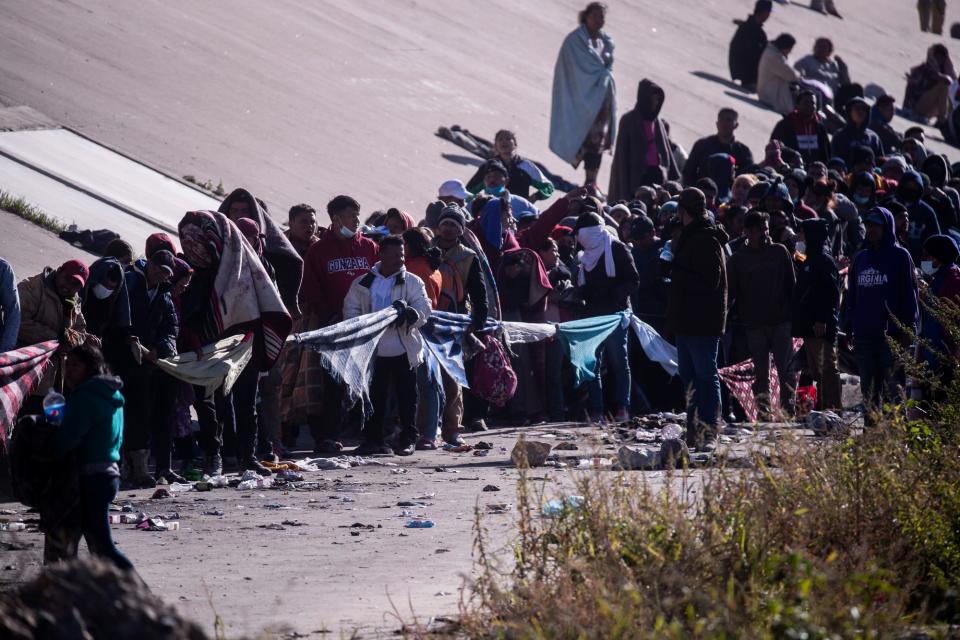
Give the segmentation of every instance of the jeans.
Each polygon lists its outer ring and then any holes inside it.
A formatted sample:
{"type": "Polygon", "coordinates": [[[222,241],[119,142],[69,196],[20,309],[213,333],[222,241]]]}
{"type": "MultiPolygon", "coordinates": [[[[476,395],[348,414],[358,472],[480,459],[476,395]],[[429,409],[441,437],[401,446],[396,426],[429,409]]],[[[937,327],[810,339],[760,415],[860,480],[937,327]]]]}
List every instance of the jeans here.
{"type": "Polygon", "coordinates": [[[779,377],[780,401],[782,410],[792,414],[795,402],[794,376],[790,371],[790,364],[792,357],[792,347],[791,326],[789,322],[771,326],[754,326],[746,329],[746,335],[749,352],[754,364],[755,379],[752,389],[761,412],[770,412],[770,398],[769,365],[771,352],[779,377]]]}
{"type": "Polygon", "coordinates": [[[93,554],[109,560],[122,570],[132,570],[133,566],[127,557],[117,549],[113,542],[109,522],[109,506],[119,490],[119,477],[101,473],[80,477],[81,528],[89,550],[93,554]]]}
{"type": "Polygon", "coordinates": [[[409,360],[406,353],[398,356],[388,357],[376,357],[373,364],[373,374],[371,384],[371,401],[373,405],[373,415],[364,430],[364,441],[374,444],[381,444],[385,441],[384,424],[389,416],[388,405],[391,388],[395,393],[401,428],[400,439],[401,447],[407,444],[416,442],[418,436],[415,420],[417,405],[417,379],[416,372],[410,369],[409,360]]]}
{"type": "Polygon", "coordinates": [[[630,402],[631,379],[628,352],[628,328],[616,327],[598,348],[597,377],[588,383],[589,408],[592,413],[602,414],[604,410],[604,397],[601,372],[605,364],[609,376],[612,376],[614,383],[614,409],[618,411],[629,408],[630,402]]]}
{"type": "Polygon", "coordinates": [[[698,421],[710,427],[716,427],[719,421],[720,403],[720,381],[717,368],[717,360],[720,336],[676,336],[678,355],[679,374],[686,396],[688,429],[695,426],[698,421]]]}
{"type": "Polygon", "coordinates": [[[884,400],[896,400],[899,393],[895,376],[895,365],[894,358],[885,336],[876,337],[854,335],[854,350],[859,372],[861,389],[864,406],[867,411],[878,411],[882,408],[884,400]]]}
{"type": "Polygon", "coordinates": [[[236,427],[236,453],[238,461],[243,462],[256,459],[256,447],[258,428],[256,402],[260,370],[251,360],[237,379],[230,393],[234,418],[236,427]]]}
{"type": "Polygon", "coordinates": [[[416,426],[422,440],[433,442],[436,438],[440,427],[440,395],[438,389],[434,385],[440,382],[430,380],[429,366],[425,361],[417,368],[416,377],[418,399],[416,417],[416,426]]]}

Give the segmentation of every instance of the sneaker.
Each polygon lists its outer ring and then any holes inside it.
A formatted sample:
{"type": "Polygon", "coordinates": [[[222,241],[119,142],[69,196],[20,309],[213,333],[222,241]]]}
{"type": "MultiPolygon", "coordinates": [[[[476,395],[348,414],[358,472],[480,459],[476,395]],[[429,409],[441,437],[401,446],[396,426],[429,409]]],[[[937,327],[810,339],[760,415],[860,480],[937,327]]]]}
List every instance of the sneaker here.
{"type": "Polygon", "coordinates": [[[488,427],[483,419],[472,419],[466,427],[466,431],[473,433],[482,432],[488,431],[488,427]]]}
{"type": "Polygon", "coordinates": [[[353,450],[350,454],[358,456],[387,455],[394,455],[394,450],[384,443],[380,443],[364,442],[353,450]]]}
{"type": "Polygon", "coordinates": [[[335,455],[340,454],[343,450],[343,444],[337,441],[328,439],[327,440],[323,440],[315,446],[313,453],[317,456],[335,455]]]}
{"type": "Polygon", "coordinates": [[[242,472],[247,470],[251,470],[262,476],[269,476],[273,473],[257,460],[253,458],[251,458],[244,461],[240,464],[240,471],[242,472]]]}
{"type": "Polygon", "coordinates": [[[717,447],[717,438],[715,434],[709,431],[704,433],[701,442],[697,445],[696,450],[702,453],[712,453],[716,451],[717,447]]]}
{"type": "Polygon", "coordinates": [[[280,460],[274,451],[272,445],[269,451],[261,451],[257,453],[257,457],[260,461],[264,461],[269,462],[273,464],[278,464],[280,460]]]}
{"type": "Polygon", "coordinates": [[[630,415],[626,408],[622,408],[615,413],[614,421],[619,424],[621,423],[625,423],[630,421],[630,415]]]}
{"type": "Polygon", "coordinates": [[[216,454],[211,456],[205,456],[204,473],[211,477],[219,476],[223,475],[223,463],[220,454],[216,454]]]}
{"type": "Polygon", "coordinates": [[[460,446],[466,444],[466,443],[462,436],[456,434],[453,438],[444,437],[442,442],[455,446],[460,446]]]}
{"type": "Polygon", "coordinates": [[[393,451],[395,455],[400,456],[409,456],[413,455],[416,449],[416,444],[413,442],[404,443],[402,442],[395,447],[393,451]]]}
{"type": "Polygon", "coordinates": [[[437,445],[435,439],[419,439],[416,444],[416,450],[437,450],[437,445]]]}
{"type": "Polygon", "coordinates": [[[604,417],[602,413],[598,412],[590,412],[588,418],[588,419],[591,424],[602,425],[604,422],[604,417]]]}

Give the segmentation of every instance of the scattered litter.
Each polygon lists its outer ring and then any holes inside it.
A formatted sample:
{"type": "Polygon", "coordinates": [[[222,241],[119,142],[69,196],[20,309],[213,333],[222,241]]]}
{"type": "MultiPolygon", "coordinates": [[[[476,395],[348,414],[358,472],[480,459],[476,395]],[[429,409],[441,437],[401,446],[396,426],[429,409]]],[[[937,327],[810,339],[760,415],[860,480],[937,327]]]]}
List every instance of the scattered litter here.
{"type": "Polygon", "coordinates": [[[577,465],[577,469],[603,469],[612,467],[612,460],[608,458],[595,457],[588,459],[580,459],[577,465]]]}
{"type": "Polygon", "coordinates": [[[435,594],[435,596],[439,597],[443,597],[452,595],[452,593],[450,592],[444,591],[440,591],[435,594]]]}
{"type": "Polygon", "coordinates": [[[160,499],[165,499],[171,497],[171,492],[164,488],[157,488],[150,498],[151,500],[160,499]]]}
{"type": "Polygon", "coordinates": [[[262,505],[263,508],[273,510],[291,510],[293,507],[285,505],[278,503],[270,503],[262,505]]]}
{"type": "Polygon", "coordinates": [[[675,423],[668,423],[662,427],[660,435],[663,440],[678,440],[682,438],[684,433],[684,428],[675,423]]]}
{"type": "Polygon", "coordinates": [[[818,436],[838,434],[842,434],[846,432],[848,427],[841,416],[831,411],[811,411],[807,414],[806,421],[807,426],[818,436]]]}
{"type": "Polygon", "coordinates": [[[205,511],[200,515],[209,516],[223,516],[225,515],[223,511],[218,509],[215,509],[211,510],[205,511]]]}
{"type": "Polygon", "coordinates": [[[478,449],[473,451],[473,455],[476,457],[485,457],[489,455],[490,451],[488,450],[482,450],[478,449]]]}
{"type": "Polygon", "coordinates": [[[27,529],[27,525],[22,522],[12,522],[10,523],[0,523],[0,531],[9,531],[11,532],[24,531],[27,529]]]}
{"type": "Polygon", "coordinates": [[[151,518],[148,518],[136,525],[136,529],[147,531],[175,531],[179,530],[179,522],[165,522],[161,517],[155,517],[151,518]]]}
{"type": "Polygon", "coordinates": [[[492,503],[486,505],[486,509],[488,513],[495,514],[501,514],[509,512],[512,508],[513,505],[510,503],[492,503]]]}
{"type": "Polygon", "coordinates": [[[416,500],[428,500],[432,499],[436,496],[435,492],[425,494],[421,495],[414,498],[416,500]]]}
{"type": "Polygon", "coordinates": [[[435,526],[433,521],[425,519],[411,519],[405,524],[405,528],[431,528],[435,526]]]}
{"type": "Polygon", "coordinates": [[[438,548],[440,549],[436,549],[434,553],[436,554],[449,553],[451,549],[443,548],[438,548]]]}
{"type": "Polygon", "coordinates": [[[429,505],[425,502],[419,501],[399,501],[395,506],[404,507],[425,507],[429,505]]]}
{"type": "Polygon", "coordinates": [[[453,453],[457,453],[468,452],[473,450],[472,446],[468,444],[454,445],[449,443],[445,443],[441,448],[442,450],[453,453]]]}
{"type": "Polygon", "coordinates": [[[307,523],[302,522],[298,520],[285,520],[281,522],[282,525],[294,527],[308,526],[307,523]]]}
{"type": "Polygon", "coordinates": [[[174,482],[167,487],[170,493],[186,492],[194,490],[194,485],[191,483],[180,483],[174,482]]]}
{"type": "Polygon", "coordinates": [[[210,482],[201,480],[201,481],[196,482],[194,486],[194,490],[198,492],[204,492],[211,491],[213,487],[210,482]]]}
{"type": "Polygon", "coordinates": [[[254,472],[248,470],[244,475],[245,476],[249,473],[253,474],[253,478],[241,478],[240,482],[237,486],[237,490],[243,491],[247,491],[259,489],[268,488],[273,485],[273,481],[272,477],[264,477],[260,476],[254,472]]]}
{"type": "Polygon", "coordinates": [[[382,525],[375,526],[371,524],[367,524],[356,522],[345,528],[357,529],[372,530],[376,528],[382,528],[382,525]]]}
{"type": "Polygon", "coordinates": [[[270,524],[259,525],[259,528],[262,528],[270,530],[285,530],[285,528],[282,524],[278,523],[268,523],[270,524]]]}
{"type": "Polygon", "coordinates": [[[542,509],[542,513],[548,517],[557,517],[568,511],[575,511],[581,509],[584,503],[584,496],[574,495],[566,497],[563,501],[556,499],[552,499],[545,504],[542,509]]]}
{"type": "Polygon", "coordinates": [[[276,479],[283,480],[290,482],[296,482],[303,481],[304,478],[303,475],[293,470],[282,469],[276,472],[276,479]]]}
{"type": "Polygon", "coordinates": [[[351,536],[355,536],[356,537],[360,536],[360,531],[358,531],[354,530],[349,532],[351,536]]]}
{"type": "Polygon", "coordinates": [[[397,468],[391,470],[391,473],[396,474],[404,474],[408,473],[408,469],[404,468],[397,468]]]}
{"type": "Polygon", "coordinates": [[[552,447],[549,443],[528,440],[521,438],[515,445],[511,454],[511,460],[516,467],[534,467],[543,466],[547,459],[552,447]]]}
{"type": "Polygon", "coordinates": [[[119,514],[113,514],[109,515],[109,524],[138,524],[147,519],[146,513],[140,513],[136,514],[132,513],[123,513],[119,514]]]}
{"type": "Polygon", "coordinates": [[[438,473],[459,473],[459,471],[455,470],[451,470],[447,468],[448,467],[441,465],[437,465],[439,466],[434,467],[434,471],[438,473]]]}
{"type": "Polygon", "coordinates": [[[480,450],[491,450],[495,447],[493,444],[485,441],[479,441],[474,445],[475,449],[480,450]]]}
{"type": "Polygon", "coordinates": [[[349,469],[353,467],[366,466],[370,465],[396,467],[396,463],[384,461],[373,458],[358,456],[344,456],[325,458],[314,458],[304,459],[296,462],[299,471],[308,471],[349,469]]]}
{"type": "Polygon", "coordinates": [[[501,490],[498,486],[494,485],[490,484],[492,485],[487,485],[483,487],[482,491],[485,492],[496,492],[501,490]]]}

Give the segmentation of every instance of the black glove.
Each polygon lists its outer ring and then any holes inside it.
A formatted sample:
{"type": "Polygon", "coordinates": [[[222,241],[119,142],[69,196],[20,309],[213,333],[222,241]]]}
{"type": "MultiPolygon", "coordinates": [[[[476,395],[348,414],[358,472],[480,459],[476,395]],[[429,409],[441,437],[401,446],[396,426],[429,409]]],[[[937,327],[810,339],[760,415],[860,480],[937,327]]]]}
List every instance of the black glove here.
{"type": "Polygon", "coordinates": [[[405,301],[399,299],[392,302],[392,307],[397,311],[398,315],[397,319],[394,321],[393,326],[399,327],[404,324],[408,307],[405,301]]]}
{"type": "Polygon", "coordinates": [[[419,314],[413,307],[407,306],[403,315],[402,316],[406,325],[411,325],[417,322],[419,318],[419,314]]]}

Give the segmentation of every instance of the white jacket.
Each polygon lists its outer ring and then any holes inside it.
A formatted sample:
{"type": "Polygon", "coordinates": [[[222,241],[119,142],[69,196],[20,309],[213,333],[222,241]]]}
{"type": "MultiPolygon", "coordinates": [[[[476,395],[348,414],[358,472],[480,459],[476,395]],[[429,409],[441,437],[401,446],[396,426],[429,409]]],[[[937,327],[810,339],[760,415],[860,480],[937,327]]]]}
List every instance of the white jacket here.
{"type": "MultiPolygon", "coordinates": [[[[423,362],[423,341],[419,331],[429,318],[431,310],[431,304],[426,292],[424,283],[419,277],[403,269],[389,278],[394,280],[392,291],[392,301],[402,300],[417,313],[417,321],[397,329],[411,367],[414,368],[423,362]]],[[[344,301],[343,312],[344,320],[373,312],[372,304],[371,287],[375,279],[379,277],[379,262],[372,270],[353,282],[344,301]]]]}
{"type": "Polygon", "coordinates": [[[788,64],[786,56],[773,44],[769,43],[763,53],[759,63],[758,71],[757,90],[760,101],[765,103],[782,115],[786,115],[794,110],[794,98],[790,87],[791,83],[798,83],[800,78],[796,71],[788,64]]]}

